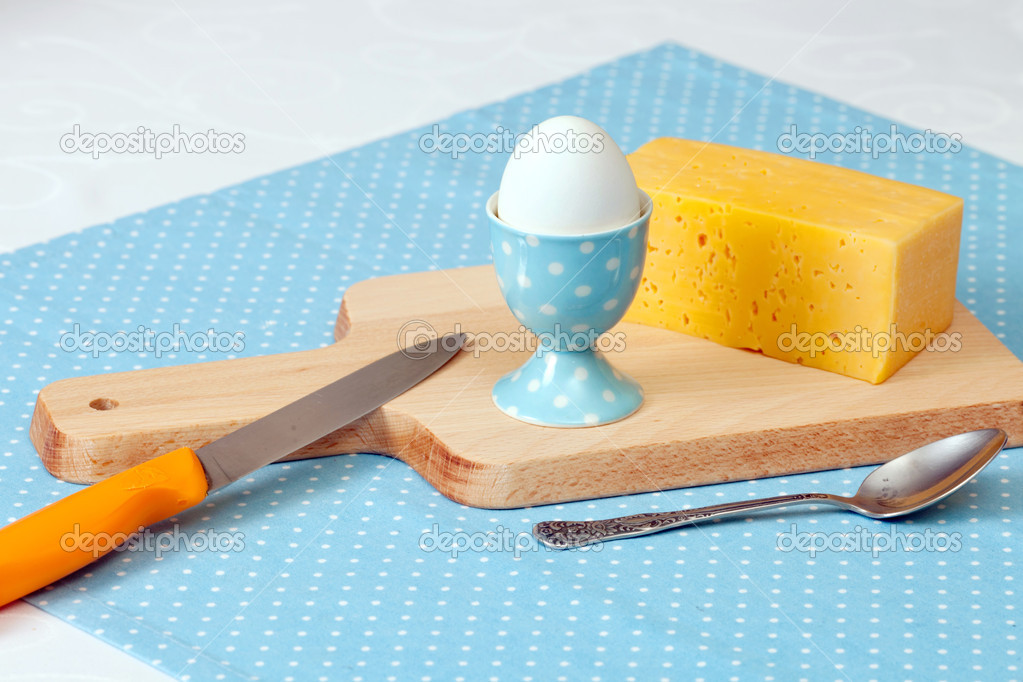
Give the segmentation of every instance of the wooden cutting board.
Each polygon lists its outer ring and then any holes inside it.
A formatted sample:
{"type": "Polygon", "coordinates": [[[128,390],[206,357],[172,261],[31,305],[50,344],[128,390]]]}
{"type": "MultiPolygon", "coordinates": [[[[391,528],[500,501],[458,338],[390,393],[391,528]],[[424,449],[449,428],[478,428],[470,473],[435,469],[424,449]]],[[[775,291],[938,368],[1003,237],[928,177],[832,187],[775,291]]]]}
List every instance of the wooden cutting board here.
{"type": "MultiPolygon", "coordinates": [[[[378,410],[286,458],[293,459],[357,452],[389,454],[406,462],[447,497],[472,506],[506,508],[877,463],[938,438],[973,429],[999,426],[1009,434],[1009,446],[1023,445],[1023,364],[958,303],[951,331],[963,335],[960,352],[924,352],[880,386],[734,349],[674,332],[625,323],[626,351],[613,354],[612,363],[641,381],[647,400],[635,416],[608,426],[579,429],[555,429],[528,425],[505,416],[491,403],[490,390],[497,378],[524,362],[526,352],[463,352],[429,379],[378,410]]],[[[426,322],[438,332],[509,332],[519,329],[499,292],[491,266],[384,277],[356,284],[347,291],[335,327],[335,345],[301,352],[67,379],[50,384],[39,393],[30,435],[47,469],[60,479],[91,483],[181,445],[196,448],[397,349],[399,332],[426,322]]]]}

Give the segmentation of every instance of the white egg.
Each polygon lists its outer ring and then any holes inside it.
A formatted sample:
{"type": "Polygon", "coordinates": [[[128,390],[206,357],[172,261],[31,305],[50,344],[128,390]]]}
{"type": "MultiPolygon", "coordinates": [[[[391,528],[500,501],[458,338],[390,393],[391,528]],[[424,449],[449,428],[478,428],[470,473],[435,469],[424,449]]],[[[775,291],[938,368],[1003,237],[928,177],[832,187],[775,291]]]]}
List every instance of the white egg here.
{"type": "Polygon", "coordinates": [[[574,235],[606,231],[622,227],[638,219],[641,211],[639,192],[632,171],[619,147],[600,126],[577,116],[558,116],[544,121],[519,138],[514,152],[504,170],[497,201],[497,217],[515,228],[531,233],[574,235]]]}

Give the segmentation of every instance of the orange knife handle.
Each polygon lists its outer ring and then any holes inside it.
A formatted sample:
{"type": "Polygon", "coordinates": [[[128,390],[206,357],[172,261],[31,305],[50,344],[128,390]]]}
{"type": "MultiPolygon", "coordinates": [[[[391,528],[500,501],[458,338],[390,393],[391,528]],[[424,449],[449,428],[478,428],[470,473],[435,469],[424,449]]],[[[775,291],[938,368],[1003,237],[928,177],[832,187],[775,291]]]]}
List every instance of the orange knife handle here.
{"type": "Polygon", "coordinates": [[[85,566],[123,544],[142,527],[161,521],[197,504],[205,498],[208,488],[205,472],[194,451],[189,448],[181,448],[129,469],[73,494],[0,529],[0,607],[45,586],[85,566]]]}

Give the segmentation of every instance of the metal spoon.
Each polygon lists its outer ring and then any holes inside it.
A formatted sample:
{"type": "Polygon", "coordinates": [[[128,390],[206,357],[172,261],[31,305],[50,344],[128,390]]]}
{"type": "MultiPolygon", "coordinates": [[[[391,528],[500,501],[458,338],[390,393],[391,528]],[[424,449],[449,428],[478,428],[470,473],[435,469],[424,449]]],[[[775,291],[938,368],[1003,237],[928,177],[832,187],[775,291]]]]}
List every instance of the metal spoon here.
{"type": "Polygon", "coordinates": [[[957,490],[987,465],[1005,446],[1008,436],[1000,429],[985,429],[960,434],[930,443],[881,465],[867,476],[854,496],[847,497],[818,493],[786,495],[679,511],[640,514],[595,521],[548,521],[534,525],[533,536],[548,547],[564,549],[610,540],[646,535],[696,522],[768,508],[798,504],[829,504],[873,518],[891,518],[918,511],[943,499],[957,490]]]}

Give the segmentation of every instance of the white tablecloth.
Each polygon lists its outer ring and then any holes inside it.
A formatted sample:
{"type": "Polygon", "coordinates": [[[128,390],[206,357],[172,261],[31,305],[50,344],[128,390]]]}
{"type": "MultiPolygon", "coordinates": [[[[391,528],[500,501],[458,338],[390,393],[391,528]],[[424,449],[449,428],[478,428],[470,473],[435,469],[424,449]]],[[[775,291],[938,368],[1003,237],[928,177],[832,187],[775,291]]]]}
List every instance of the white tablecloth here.
{"type": "MultiPolygon", "coordinates": [[[[712,3],[529,2],[494,6],[468,2],[305,3],[255,7],[247,3],[131,3],[8,3],[0,23],[0,251],[13,249],[348,148],[565,77],[618,56],[672,40],[752,70],[840,99],[919,128],[961,135],[964,143],[1023,164],[1023,6],[1005,0],[984,2],[858,0],[842,3],[729,1],[712,3]],[[243,133],[244,153],[151,155],[106,153],[99,158],[63,152],[60,141],[77,123],[82,131],[115,133],[135,130],[243,133]]],[[[0,675],[5,679],[166,679],[163,674],[23,602],[0,611],[0,675]]]]}

